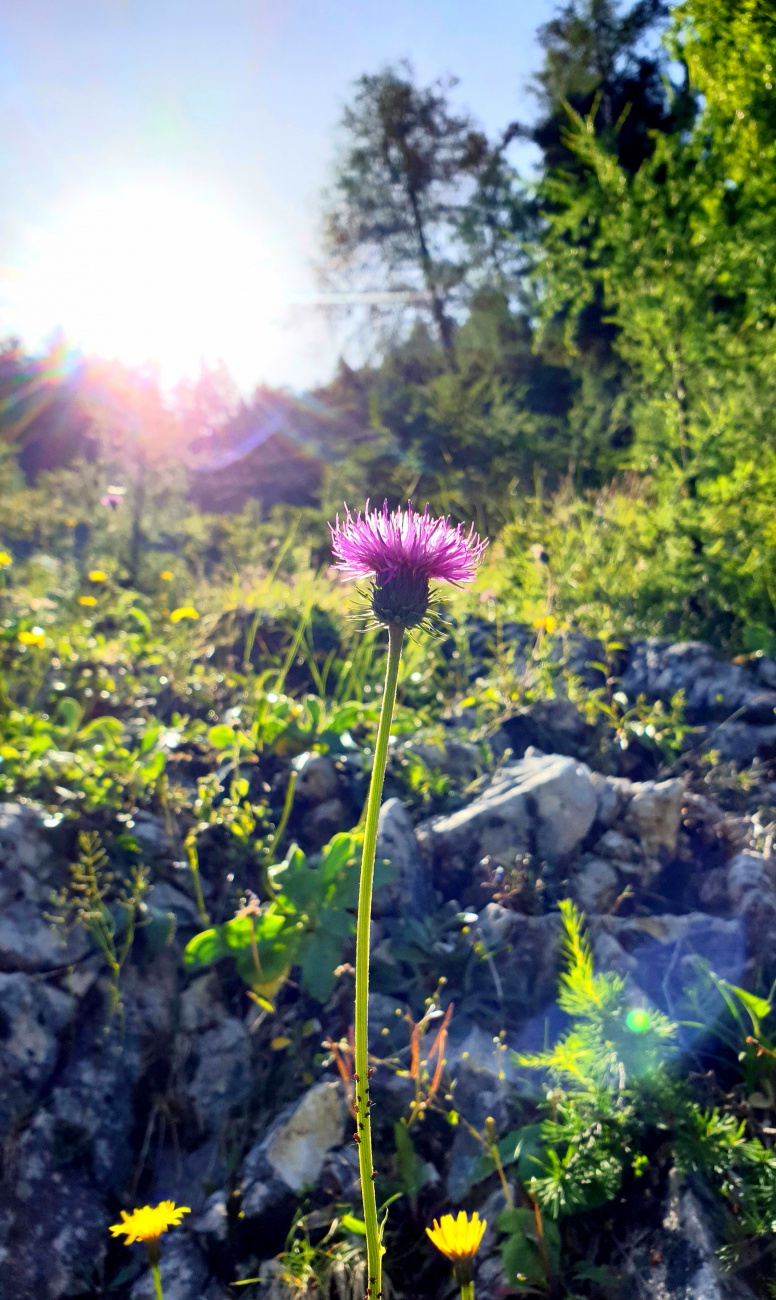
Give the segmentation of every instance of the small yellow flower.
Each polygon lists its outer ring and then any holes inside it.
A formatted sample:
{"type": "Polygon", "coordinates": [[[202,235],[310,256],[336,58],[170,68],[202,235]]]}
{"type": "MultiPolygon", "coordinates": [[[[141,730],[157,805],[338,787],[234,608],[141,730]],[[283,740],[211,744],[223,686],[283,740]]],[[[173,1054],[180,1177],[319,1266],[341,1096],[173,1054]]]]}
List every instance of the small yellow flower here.
{"type": "Polygon", "coordinates": [[[110,1226],[110,1232],[115,1237],[126,1234],[126,1246],[136,1242],[155,1243],[163,1233],[167,1232],[170,1227],[179,1226],[183,1215],[191,1212],[188,1207],[176,1207],[174,1201],[166,1200],[154,1207],[146,1206],[136,1209],[131,1214],[121,1211],[122,1223],[110,1226]]]}
{"type": "Polygon", "coordinates": [[[465,1211],[460,1211],[455,1219],[452,1214],[443,1215],[440,1221],[434,1220],[432,1229],[426,1228],[426,1232],[439,1251],[455,1263],[472,1259],[478,1250],[488,1223],[480,1220],[475,1211],[470,1222],[465,1211]]]}
{"type": "Polygon", "coordinates": [[[64,521],[66,527],[71,528],[75,528],[77,524],[77,520],[72,517],[67,517],[64,521]]]}
{"type": "Polygon", "coordinates": [[[97,603],[96,597],[89,595],[83,595],[79,597],[79,605],[87,607],[94,607],[97,603]]]}
{"type": "Polygon", "coordinates": [[[97,569],[89,571],[88,580],[93,583],[106,583],[108,575],[104,571],[97,569]]]}
{"type": "Polygon", "coordinates": [[[557,625],[556,619],[551,614],[544,617],[535,619],[533,623],[534,628],[541,630],[549,634],[553,633],[557,625]]]}
{"type": "Polygon", "coordinates": [[[0,568],[8,567],[13,563],[12,556],[8,552],[4,551],[0,551],[0,568]]]}
{"type": "Polygon", "coordinates": [[[44,647],[46,638],[43,631],[40,627],[35,627],[30,631],[21,631],[18,635],[18,640],[21,645],[32,647],[44,647]]]}
{"type": "Polygon", "coordinates": [[[174,573],[168,569],[161,571],[159,576],[162,581],[169,582],[174,580],[174,573]]]}
{"type": "Polygon", "coordinates": [[[173,610],[170,615],[170,621],[175,624],[183,620],[197,620],[200,616],[196,609],[192,606],[184,606],[173,610]]]}

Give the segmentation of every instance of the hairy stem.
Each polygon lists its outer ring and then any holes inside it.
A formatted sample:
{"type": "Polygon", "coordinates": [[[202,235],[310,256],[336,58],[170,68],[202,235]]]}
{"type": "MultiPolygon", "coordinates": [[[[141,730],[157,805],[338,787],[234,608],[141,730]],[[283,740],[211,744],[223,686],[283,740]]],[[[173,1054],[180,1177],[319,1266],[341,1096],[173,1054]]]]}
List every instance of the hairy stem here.
{"type": "Polygon", "coordinates": [[[395,702],[404,631],[400,626],[390,625],[385,685],[375,748],[374,761],[365,821],[358,910],[356,950],[355,1017],[356,1134],[358,1142],[360,1172],[367,1246],[368,1276],[368,1293],[371,1300],[378,1300],[381,1294],[382,1248],[376,1208],[369,1100],[368,1017],[370,947],[370,927],[377,831],[391,726],[395,702]]]}

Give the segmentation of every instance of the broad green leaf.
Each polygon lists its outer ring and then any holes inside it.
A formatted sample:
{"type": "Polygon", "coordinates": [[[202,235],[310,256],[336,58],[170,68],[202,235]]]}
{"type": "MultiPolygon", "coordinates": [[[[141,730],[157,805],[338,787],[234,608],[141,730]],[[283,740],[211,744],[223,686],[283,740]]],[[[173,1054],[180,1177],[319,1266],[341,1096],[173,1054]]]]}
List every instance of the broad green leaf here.
{"type": "Polygon", "coordinates": [[[300,961],[303,987],[321,1003],[325,1003],[331,995],[335,982],[334,970],[341,964],[342,950],[341,942],[334,937],[317,931],[305,941],[300,961]]]}
{"type": "Polygon", "coordinates": [[[222,749],[235,747],[236,735],[234,728],[227,724],[219,724],[210,728],[208,732],[208,740],[211,746],[217,749],[222,749]]]}

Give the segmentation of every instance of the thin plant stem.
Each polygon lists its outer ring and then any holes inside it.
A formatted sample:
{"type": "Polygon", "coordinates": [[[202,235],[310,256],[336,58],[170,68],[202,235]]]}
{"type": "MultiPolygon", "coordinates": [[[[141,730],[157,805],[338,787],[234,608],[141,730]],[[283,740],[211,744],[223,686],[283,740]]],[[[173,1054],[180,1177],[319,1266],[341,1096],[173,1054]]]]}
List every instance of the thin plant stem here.
{"type": "Polygon", "coordinates": [[[154,1284],[156,1300],[164,1300],[160,1274],[159,1264],[155,1262],[151,1262],[151,1268],[154,1284]]]}
{"type": "Polygon", "coordinates": [[[203,923],[209,927],[210,923],[209,915],[206,907],[202,891],[195,831],[193,827],[187,834],[184,845],[188,860],[197,903],[198,912],[203,923]]]}
{"type": "Polygon", "coordinates": [[[280,820],[274,832],[268,848],[268,857],[273,856],[284,833],[292,810],[298,774],[296,770],[292,768],[289,776],[283,808],[280,820]]]}
{"type": "Polygon", "coordinates": [[[461,1300],[474,1300],[475,1295],[474,1286],[474,1280],[469,1280],[471,1281],[461,1283],[461,1300]]]}
{"type": "Polygon", "coordinates": [[[382,1259],[381,1231],[378,1225],[372,1149],[369,1090],[368,1017],[371,909],[378,824],[391,726],[395,703],[404,632],[400,625],[388,625],[389,641],[386,674],[365,823],[359,894],[356,949],[355,1018],[356,1135],[358,1143],[360,1173],[367,1247],[369,1300],[379,1300],[381,1293],[382,1259]]]}

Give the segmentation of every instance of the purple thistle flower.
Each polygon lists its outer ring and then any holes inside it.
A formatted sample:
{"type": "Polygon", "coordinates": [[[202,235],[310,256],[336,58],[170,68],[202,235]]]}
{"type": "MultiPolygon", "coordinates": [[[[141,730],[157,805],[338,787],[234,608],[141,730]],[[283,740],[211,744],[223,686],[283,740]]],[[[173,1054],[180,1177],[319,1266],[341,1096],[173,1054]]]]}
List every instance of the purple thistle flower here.
{"type": "Polygon", "coordinates": [[[473,581],[488,541],[481,540],[472,527],[467,532],[462,524],[453,527],[448,518],[431,518],[428,504],[423,514],[418,514],[409,502],[407,510],[388,511],[387,501],[381,510],[370,511],[368,501],[363,513],[352,515],[347,508],[344,522],[330,526],[335,565],[346,579],[373,578],[372,609],[379,622],[411,628],[421,623],[429,606],[429,583],[435,581],[461,585],[473,581]]]}

